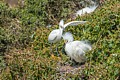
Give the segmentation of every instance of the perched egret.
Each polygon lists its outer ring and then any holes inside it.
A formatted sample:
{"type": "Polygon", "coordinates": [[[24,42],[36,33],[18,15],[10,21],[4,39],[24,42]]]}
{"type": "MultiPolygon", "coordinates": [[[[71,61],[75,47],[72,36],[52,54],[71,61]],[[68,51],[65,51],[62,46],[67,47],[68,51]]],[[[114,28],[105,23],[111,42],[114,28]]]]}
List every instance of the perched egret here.
{"type": "MultiPolygon", "coordinates": [[[[62,19],[59,23],[59,29],[56,29],[54,30],[49,34],[48,39],[49,43],[51,43],[51,46],[49,47],[52,47],[52,43],[56,43],[60,41],[61,39],[61,37],[63,32],[64,26],[63,28],[64,24],[63,20],[62,19]]],[[[57,46],[56,49],[57,53],[58,51],[57,50],[57,46]]],[[[51,50],[52,53],[52,48],[50,48],[51,50]]],[[[58,45],[58,44],[57,43],[57,45],[58,45]]]]}
{"type": "Polygon", "coordinates": [[[86,52],[92,49],[91,45],[89,44],[85,41],[80,41],[76,40],[78,41],[73,41],[74,39],[71,33],[69,32],[67,32],[62,35],[64,36],[62,36],[65,41],[67,41],[65,44],[65,51],[66,53],[70,58],[78,63],[82,63],[86,61],[85,54],[86,52]]]}
{"type": "MultiPolygon", "coordinates": [[[[56,29],[51,32],[48,37],[49,44],[50,42],[52,47],[52,44],[52,43],[56,43],[60,41],[62,37],[63,31],[67,26],[74,26],[79,24],[83,24],[87,22],[88,21],[72,21],[65,24],[64,25],[64,21],[62,19],[59,23],[59,29],[56,29]]],[[[56,46],[56,50],[58,54],[57,48],[56,46]]],[[[52,49],[51,47],[51,52],[52,50],[52,49]]],[[[58,44],[57,43],[57,45],[58,45],[58,44]]]]}

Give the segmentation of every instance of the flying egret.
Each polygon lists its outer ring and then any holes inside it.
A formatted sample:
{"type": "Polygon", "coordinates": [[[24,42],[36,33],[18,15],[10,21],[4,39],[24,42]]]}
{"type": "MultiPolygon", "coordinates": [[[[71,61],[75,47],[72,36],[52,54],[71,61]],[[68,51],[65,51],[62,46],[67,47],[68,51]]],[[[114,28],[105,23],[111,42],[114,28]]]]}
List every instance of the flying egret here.
{"type": "Polygon", "coordinates": [[[84,9],[79,10],[76,12],[76,16],[81,16],[85,14],[86,13],[90,13],[94,11],[98,6],[99,5],[93,5],[93,6],[82,8],[84,9]]]}
{"type": "MultiPolygon", "coordinates": [[[[83,24],[87,22],[88,21],[72,21],[65,24],[64,23],[63,18],[59,23],[59,29],[56,29],[51,32],[48,37],[49,44],[50,42],[52,47],[52,44],[52,43],[56,43],[60,41],[62,37],[63,31],[67,26],[74,26],[79,24],[83,24]]],[[[56,49],[56,50],[58,54],[57,46],[56,49]]],[[[51,47],[51,52],[52,50],[52,49],[51,47]]],[[[58,45],[58,44],[57,43],[57,45],[58,45]]]]}
{"type": "Polygon", "coordinates": [[[82,63],[86,61],[85,54],[86,52],[92,49],[91,45],[89,44],[85,41],[77,41],[79,40],[73,41],[74,39],[71,33],[69,32],[67,32],[62,35],[64,36],[62,36],[65,41],[67,41],[65,44],[65,51],[68,56],[73,60],[78,63],[82,63]]]}

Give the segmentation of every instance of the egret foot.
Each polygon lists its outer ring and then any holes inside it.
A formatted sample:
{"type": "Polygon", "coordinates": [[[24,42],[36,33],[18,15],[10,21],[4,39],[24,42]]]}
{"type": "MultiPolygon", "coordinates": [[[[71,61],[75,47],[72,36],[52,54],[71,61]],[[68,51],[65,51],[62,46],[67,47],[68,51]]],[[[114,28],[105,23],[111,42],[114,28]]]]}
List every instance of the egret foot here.
{"type": "Polygon", "coordinates": [[[86,63],[84,62],[80,62],[82,63],[76,62],[76,61],[72,59],[72,63],[73,67],[75,65],[84,65],[86,63]]]}

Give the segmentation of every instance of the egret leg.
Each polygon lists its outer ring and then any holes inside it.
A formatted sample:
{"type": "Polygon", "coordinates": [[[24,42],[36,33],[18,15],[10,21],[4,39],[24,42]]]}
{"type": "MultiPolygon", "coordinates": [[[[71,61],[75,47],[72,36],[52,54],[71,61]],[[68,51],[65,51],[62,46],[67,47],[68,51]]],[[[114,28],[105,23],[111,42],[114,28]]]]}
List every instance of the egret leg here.
{"type": "Polygon", "coordinates": [[[73,65],[78,65],[79,63],[80,62],[76,62],[73,58],[72,61],[72,65],[75,66],[73,65]]]}
{"type": "Polygon", "coordinates": [[[52,53],[52,42],[50,45],[50,53],[52,53]]]}
{"type": "Polygon", "coordinates": [[[65,42],[64,45],[62,47],[61,52],[66,55],[67,55],[64,48],[65,48],[65,42]]]}
{"type": "Polygon", "coordinates": [[[80,62],[82,63],[76,62],[73,58],[72,60],[72,64],[73,66],[78,65],[84,65],[86,63],[84,62],[80,62]]]}
{"type": "Polygon", "coordinates": [[[58,47],[58,42],[56,45],[56,51],[58,56],[59,56],[58,47]]]}

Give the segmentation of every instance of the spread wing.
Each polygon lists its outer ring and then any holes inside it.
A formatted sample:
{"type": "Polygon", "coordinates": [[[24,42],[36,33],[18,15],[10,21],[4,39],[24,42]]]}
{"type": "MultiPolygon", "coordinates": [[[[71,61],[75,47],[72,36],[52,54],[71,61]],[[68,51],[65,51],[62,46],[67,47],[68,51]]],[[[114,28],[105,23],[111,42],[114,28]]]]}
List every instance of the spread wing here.
{"type": "Polygon", "coordinates": [[[68,26],[73,26],[86,23],[87,22],[89,21],[72,21],[67,23],[64,25],[64,29],[65,28],[68,26]]]}

